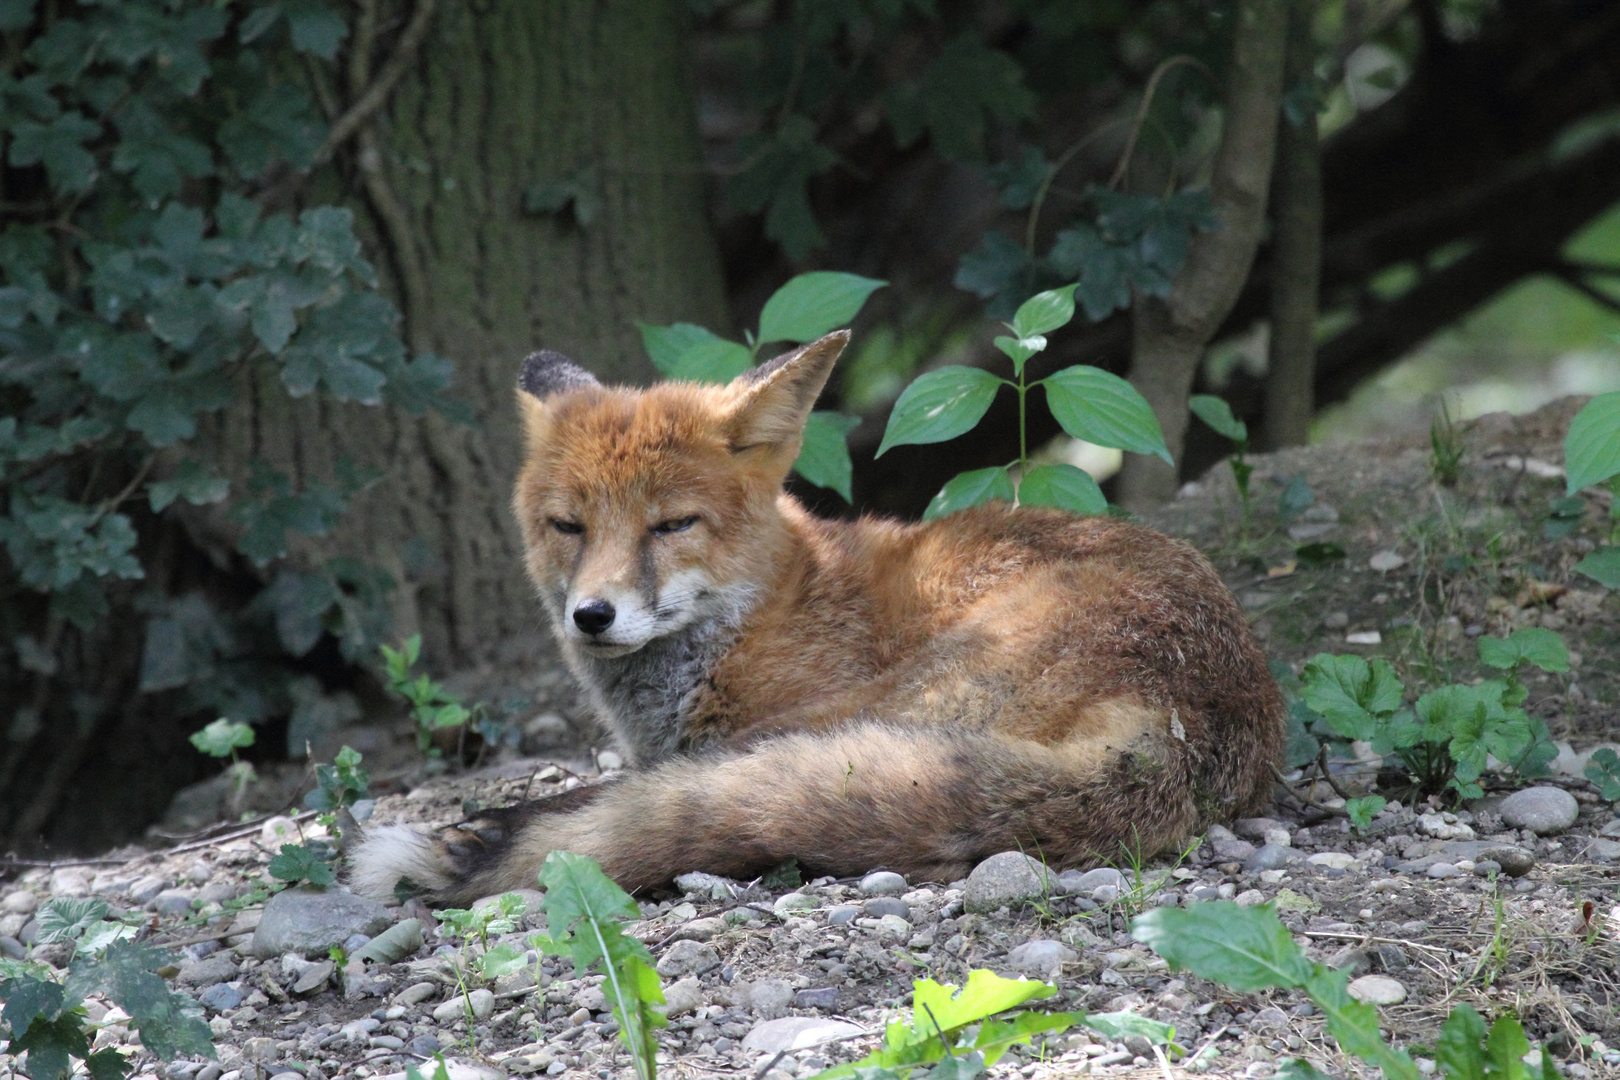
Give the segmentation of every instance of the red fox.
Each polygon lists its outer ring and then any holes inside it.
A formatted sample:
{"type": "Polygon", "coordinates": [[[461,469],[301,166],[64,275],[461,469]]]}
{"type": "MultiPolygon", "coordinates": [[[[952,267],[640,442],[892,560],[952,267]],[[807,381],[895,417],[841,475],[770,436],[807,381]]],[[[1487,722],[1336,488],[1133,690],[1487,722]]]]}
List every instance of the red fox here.
{"type": "Polygon", "coordinates": [[[401,879],[446,904],[533,885],[549,851],[590,855],[627,890],[655,888],[690,870],[746,879],[792,857],[810,874],[856,875],[883,866],[917,881],[951,882],[990,854],[1017,848],[1064,868],[1157,854],[1209,825],[1266,805],[1284,736],[1284,702],[1238,606],[1208,561],[1191,546],[1122,520],[991,503],[926,524],[816,519],[782,489],[812,407],[849,336],[840,331],[763,364],[722,387],[670,382],[644,390],[605,387],[559,354],[539,351],[524,362],[518,389],[528,454],[513,497],[530,575],[568,663],[604,723],[640,769],[562,796],[482,813],[431,836],[403,827],[372,829],[354,854],[350,881],[357,891],[387,896],[401,879]]]}

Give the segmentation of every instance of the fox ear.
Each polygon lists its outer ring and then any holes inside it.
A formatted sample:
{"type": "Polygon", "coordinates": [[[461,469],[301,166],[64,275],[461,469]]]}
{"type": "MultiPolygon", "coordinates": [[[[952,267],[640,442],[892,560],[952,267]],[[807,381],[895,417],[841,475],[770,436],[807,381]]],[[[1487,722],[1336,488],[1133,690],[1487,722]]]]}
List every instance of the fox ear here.
{"type": "Polygon", "coordinates": [[[517,385],[521,392],[542,401],[556,393],[601,385],[594,376],[561,354],[550,350],[540,350],[529,355],[523,362],[517,385]]]}
{"type": "Polygon", "coordinates": [[[839,330],[773,359],[738,376],[730,386],[739,398],[731,419],[731,441],[735,450],[760,445],[778,445],[796,441],[801,436],[811,410],[850,337],[849,330],[839,330]]]}

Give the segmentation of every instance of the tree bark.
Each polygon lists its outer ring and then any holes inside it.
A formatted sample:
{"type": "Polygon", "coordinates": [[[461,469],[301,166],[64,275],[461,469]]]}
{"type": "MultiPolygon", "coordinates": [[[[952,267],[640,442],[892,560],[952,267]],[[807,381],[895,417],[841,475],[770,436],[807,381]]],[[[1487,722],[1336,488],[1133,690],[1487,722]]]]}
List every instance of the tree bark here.
{"type": "MultiPolygon", "coordinates": [[[[709,226],[682,5],[675,0],[494,0],[440,4],[419,61],[403,79],[355,155],[364,195],[361,230],[372,238],[371,255],[404,306],[410,343],[455,361],[453,394],[472,405],[477,426],[309,399],[294,401],[268,381],[226,419],[221,438],[242,474],[251,458],[263,458],[291,476],[295,487],[331,476],[341,458],[387,470],[385,479],[356,499],[332,536],[298,542],[295,557],[311,562],[339,552],[363,555],[396,578],[395,625],[401,635],[420,631],[430,664],[515,672],[551,653],[521,569],[520,541],[507,502],[523,449],[512,398],[519,361],[536,347],[564,351],[608,381],[645,382],[655,375],[640,346],[635,322],[689,321],[729,330],[717,248],[709,226]],[[555,214],[526,213],[524,194],[535,183],[560,180],[580,185],[581,200],[555,214]]],[[[351,56],[347,79],[351,99],[392,43],[380,37],[377,57],[351,56]]],[[[377,25],[403,24],[410,9],[378,12],[377,25]]],[[[364,49],[364,4],[352,49],[364,49]]]]}
{"type": "MultiPolygon", "coordinates": [[[[1276,167],[1273,188],[1273,222],[1271,316],[1263,446],[1268,449],[1305,444],[1314,407],[1315,336],[1321,272],[1323,199],[1315,102],[1298,117],[1279,117],[1276,167]]],[[[1296,0],[1291,4],[1284,81],[1291,87],[1314,78],[1311,27],[1316,7],[1314,0],[1296,0]]]]}
{"type": "MultiPolygon", "coordinates": [[[[1139,297],[1133,308],[1133,350],[1129,379],[1155,410],[1172,456],[1179,458],[1188,421],[1187,400],[1204,349],[1236,301],[1249,272],[1262,231],[1274,157],[1284,62],[1288,5],[1286,0],[1241,0],[1236,6],[1233,58],[1225,100],[1225,122],[1210,186],[1218,227],[1194,237],[1186,261],[1168,297],[1139,297]]],[[[1130,454],[1121,475],[1120,500],[1127,506],[1146,506],[1171,497],[1178,481],[1175,468],[1155,458],[1130,454]]]]}

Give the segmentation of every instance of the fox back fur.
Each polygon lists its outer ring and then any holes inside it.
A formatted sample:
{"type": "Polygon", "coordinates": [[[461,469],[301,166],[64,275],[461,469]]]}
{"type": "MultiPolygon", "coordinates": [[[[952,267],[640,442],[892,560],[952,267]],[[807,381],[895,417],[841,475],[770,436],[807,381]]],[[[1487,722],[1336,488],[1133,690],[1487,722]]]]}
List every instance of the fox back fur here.
{"type": "Polygon", "coordinates": [[[760,366],[722,387],[670,382],[645,390],[607,388],[555,352],[528,357],[518,385],[528,451],[513,502],[526,545],[526,566],[569,664],[605,724],[640,768],[610,782],[476,816],[432,836],[402,827],[372,829],[353,855],[355,889],[384,896],[403,878],[445,903],[533,885],[547,853],[560,849],[591,856],[626,889],[654,888],[689,870],[747,878],[793,856],[808,872],[853,875],[882,865],[916,880],[952,881],[997,851],[1020,849],[1066,867],[1163,852],[1208,825],[1264,806],[1283,739],[1283,701],[1237,604],[1207,560],[1189,545],[1121,520],[992,503],[925,524],[816,519],[780,488],[798,453],[807,417],[849,335],[838,332],[760,366]]]}

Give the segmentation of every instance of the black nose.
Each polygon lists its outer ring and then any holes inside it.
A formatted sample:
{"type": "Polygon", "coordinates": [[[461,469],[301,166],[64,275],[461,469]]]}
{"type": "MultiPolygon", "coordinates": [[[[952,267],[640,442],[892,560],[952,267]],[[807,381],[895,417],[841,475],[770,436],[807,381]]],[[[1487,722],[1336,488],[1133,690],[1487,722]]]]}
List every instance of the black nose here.
{"type": "Polygon", "coordinates": [[[596,635],[601,633],[611,626],[615,618],[615,609],[611,603],[603,599],[591,599],[580,603],[574,611],[573,617],[577,627],[587,634],[596,635]]]}

